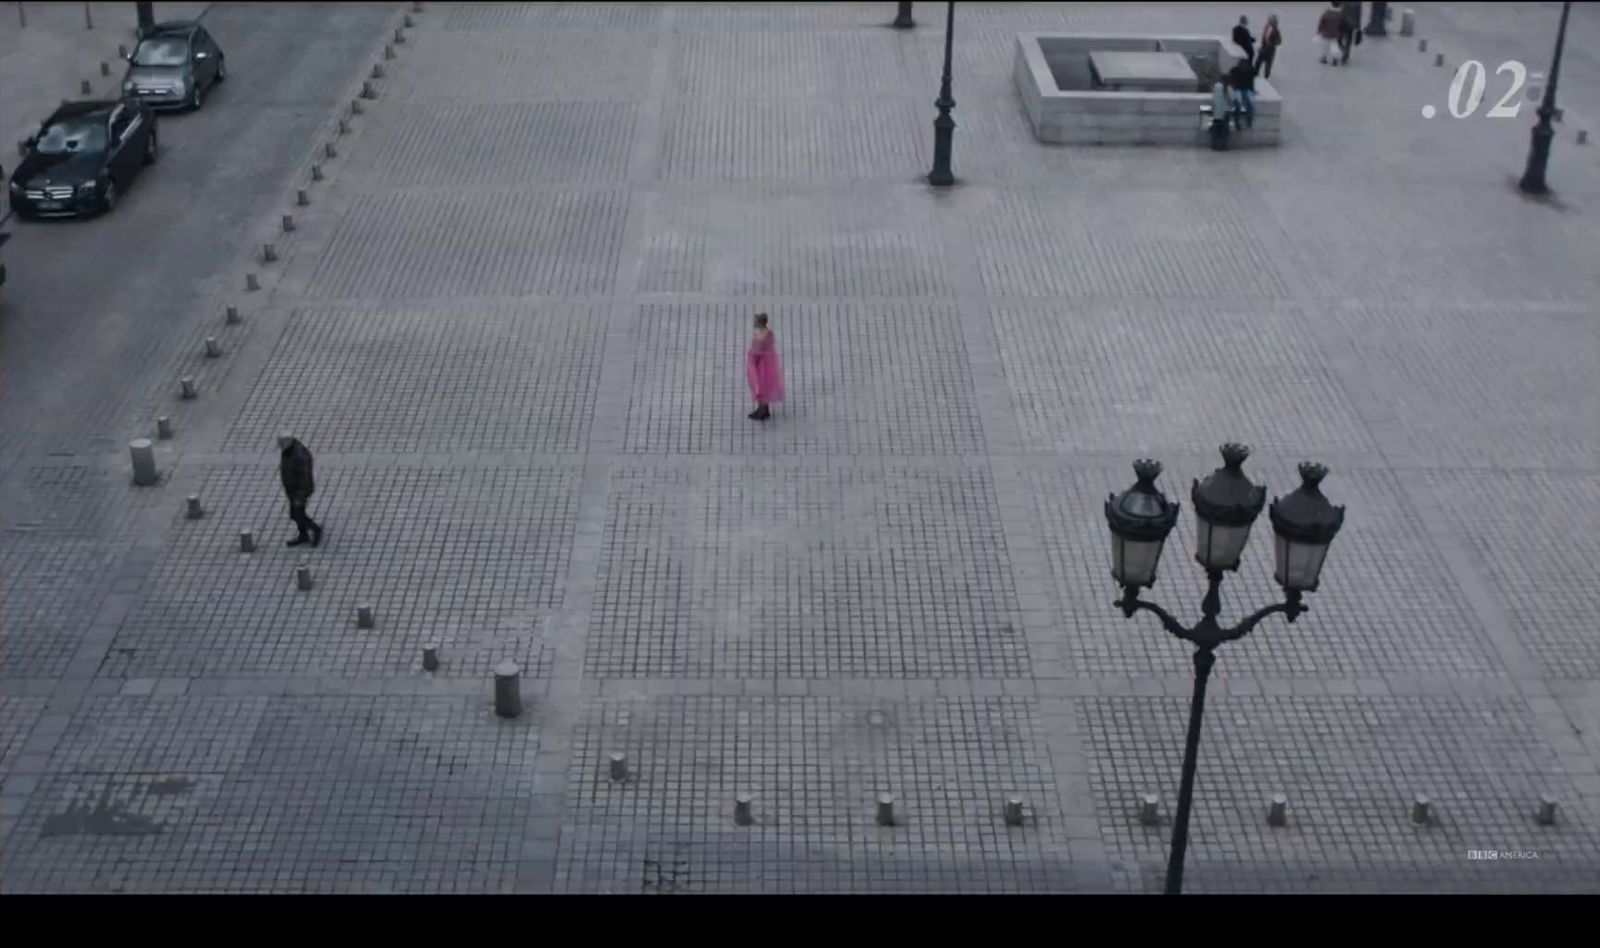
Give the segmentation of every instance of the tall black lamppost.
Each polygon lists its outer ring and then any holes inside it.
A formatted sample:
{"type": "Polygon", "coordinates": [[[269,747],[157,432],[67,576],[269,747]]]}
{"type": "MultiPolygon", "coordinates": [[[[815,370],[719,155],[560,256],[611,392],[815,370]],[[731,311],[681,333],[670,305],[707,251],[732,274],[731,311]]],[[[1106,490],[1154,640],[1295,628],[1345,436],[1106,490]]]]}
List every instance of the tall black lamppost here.
{"type": "Polygon", "coordinates": [[[1168,633],[1195,645],[1195,675],[1177,810],[1174,823],[1165,887],[1168,896],[1180,893],[1206,686],[1218,645],[1245,636],[1266,616],[1282,612],[1290,624],[1308,608],[1302,602],[1302,593],[1314,591],[1330,544],[1342,525],[1344,510],[1331,504],[1318,488],[1328,469],[1320,464],[1303,463],[1298,467],[1303,484],[1289,495],[1274,500],[1268,513],[1275,535],[1275,579],[1284,589],[1285,601],[1257,610],[1229,629],[1219,626],[1220,586],[1226,572],[1236,571],[1253,523],[1265,503],[1266,487],[1252,484],[1241,470],[1250,449],[1230,442],[1220,448],[1226,465],[1194,484],[1191,497],[1197,515],[1196,559],[1207,572],[1210,584],[1202,603],[1202,619],[1192,627],[1184,627],[1160,606],[1140,599],[1139,590],[1153,585],[1163,545],[1178,517],[1179,505],[1163,496],[1154,484],[1163,467],[1156,461],[1140,459],[1133,464],[1138,481],[1126,491],[1107,500],[1105,510],[1113,540],[1112,575],[1123,588],[1123,597],[1114,604],[1130,619],[1139,609],[1155,613],[1168,633]]]}
{"type": "Polygon", "coordinates": [[[137,27],[141,36],[154,25],[153,2],[136,2],[137,27]]]}
{"type": "Polygon", "coordinates": [[[893,28],[898,29],[909,29],[915,26],[912,16],[912,2],[899,2],[896,17],[892,24],[893,28]]]}
{"type": "Polygon", "coordinates": [[[1552,124],[1555,112],[1556,90],[1565,34],[1571,3],[1567,0],[1563,6],[1550,75],[1541,105],[1537,111],[1539,120],[1532,130],[1530,150],[1524,174],[1519,183],[1520,190],[1530,194],[1543,194],[1547,192],[1546,174],[1551,144],[1555,133],[1552,124]]]}
{"type": "Polygon", "coordinates": [[[956,126],[950,114],[956,103],[953,99],[951,87],[953,22],[954,0],[949,0],[947,7],[947,18],[943,70],[940,93],[936,103],[940,113],[933,123],[936,131],[933,167],[927,178],[930,184],[937,187],[947,187],[953,185],[955,181],[951,166],[953,132],[956,126]]]}
{"type": "Polygon", "coordinates": [[[1386,24],[1388,13],[1388,3],[1383,0],[1375,0],[1371,6],[1371,17],[1365,31],[1368,36],[1381,37],[1387,37],[1386,24]]]}

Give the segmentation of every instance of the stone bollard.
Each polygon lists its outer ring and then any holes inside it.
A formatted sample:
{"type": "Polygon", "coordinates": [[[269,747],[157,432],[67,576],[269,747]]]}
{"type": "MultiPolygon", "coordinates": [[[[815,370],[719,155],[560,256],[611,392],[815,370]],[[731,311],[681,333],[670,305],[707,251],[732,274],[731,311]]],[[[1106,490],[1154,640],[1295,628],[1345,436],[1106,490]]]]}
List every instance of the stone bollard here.
{"type": "Polygon", "coordinates": [[[425,671],[434,672],[439,668],[438,649],[437,645],[426,645],[423,649],[423,655],[422,666],[425,671]]]}
{"type": "Polygon", "coordinates": [[[1550,826],[1555,824],[1557,817],[1558,801],[1546,794],[1540,796],[1540,805],[1536,815],[1536,822],[1543,826],[1550,826]]]}
{"type": "Polygon", "coordinates": [[[894,805],[894,799],[891,794],[885,793],[878,796],[875,819],[877,824],[881,826],[895,826],[894,805]]]}
{"type": "Polygon", "coordinates": [[[311,177],[313,181],[320,181],[324,180],[324,173],[320,163],[314,163],[311,168],[311,177]]]}
{"type": "Polygon", "coordinates": [[[100,64],[100,73],[102,77],[109,77],[111,73],[110,67],[108,62],[102,61],[100,64]]]}
{"type": "Polygon", "coordinates": [[[166,416],[158,416],[157,421],[157,434],[159,439],[166,440],[173,438],[173,432],[170,417],[166,416]]]}
{"type": "Polygon", "coordinates": [[[204,511],[202,506],[200,497],[196,494],[192,494],[187,496],[187,519],[194,520],[201,519],[204,515],[204,511]]]}
{"type": "Polygon", "coordinates": [[[297,189],[296,202],[297,206],[307,206],[310,204],[308,191],[304,189],[297,189]]]}
{"type": "Polygon", "coordinates": [[[494,669],[494,710],[499,717],[516,718],[522,712],[522,704],[520,692],[520,671],[515,662],[507,659],[496,665],[494,669]]]}
{"type": "Polygon", "coordinates": [[[17,150],[19,157],[25,157],[28,152],[28,146],[26,142],[20,139],[17,143],[17,150]]]}
{"type": "Polygon", "coordinates": [[[130,450],[134,483],[139,486],[150,486],[159,482],[159,474],[156,464],[152,442],[147,439],[136,439],[130,442],[130,450]]]}
{"type": "Polygon", "coordinates": [[[348,120],[340,118],[337,125],[338,134],[345,135],[349,133],[350,127],[348,120]]]}
{"type": "MultiPolygon", "coordinates": [[[[384,48],[384,60],[393,60],[396,54],[392,45],[386,44],[384,48]]],[[[401,40],[399,31],[397,29],[396,34],[397,41],[403,42],[402,38],[401,40]]]]}
{"type": "Polygon", "coordinates": [[[289,214],[282,215],[281,224],[282,231],[286,233],[293,232],[296,226],[293,216],[289,214]]]}
{"type": "Polygon", "coordinates": [[[252,531],[248,530],[242,530],[239,534],[239,552],[246,554],[255,552],[256,546],[254,535],[252,531]]]}
{"type": "Polygon", "coordinates": [[[357,98],[350,101],[350,111],[352,116],[360,115],[364,114],[364,107],[361,103],[361,99],[357,98]]]}
{"type": "Polygon", "coordinates": [[[1401,37],[1409,37],[1413,35],[1415,18],[1413,9],[1404,9],[1401,16],[1400,33],[1401,37]]]}
{"type": "Polygon", "coordinates": [[[261,288],[256,273],[248,273],[246,276],[246,290],[252,292],[257,291],[261,288]]]}
{"type": "Polygon", "coordinates": [[[1147,793],[1142,798],[1139,813],[1139,818],[1142,825],[1149,826],[1156,826],[1159,822],[1159,796],[1154,793],[1147,793]]]}
{"type": "Polygon", "coordinates": [[[88,96],[92,94],[92,83],[87,79],[81,80],[80,91],[83,96],[88,96]]]}
{"type": "Polygon", "coordinates": [[[384,77],[385,71],[381,63],[374,63],[370,75],[370,79],[379,79],[384,77]]]}
{"type": "Polygon", "coordinates": [[[262,257],[263,262],[268,263],[277,261],[278,257],[275,249],[275,245],[271,243],[263,244],[262,257]]]}
{"type": "Polygon", "coordinates": [[[1270,801],[1267,821],[1270,826],[1281,827],[1286,825],[1286,812],[1287,798],[1285,794],[1274,794],[1270,801]]]}
{"type": "Polygon", "coordinates": [[[1431,805],[1428,797],[1419,794],[1415,796],[1411,817],[1413,823],[1419,825],[1427,825],[1430,820],[1430,813],[1431,805]]]}
{"type": "Polygon", "coordinates": [[[1024,821],[1023,802],[1020,798],[1013,798],[1006,799],[1004,809],[1004,821],[1006,825],[1015,827],[1022,826],[1024,821]]]}
{"type": "Polygon", "coordinates": [[[309,565],[302,563],[296,567],[296,580],[297,588],[302,591],[308,591],[312,589],[314,584],[313,577],[309,565]]]}
{"type": "Polygon", "coordinates": [[[183,400],[194,400],[197,396],[197,390],[195,382],[192,377],[184,377],[180,379],[180,395],[183,400]]]}
{"type": "Polygon", "coordinates": [[[1437,53],[1435,59],[1435,67],[1442,67],[1446,61],[1443,53],[1437,53]]]}
{"type": "Polygon", "coordinates": [[[423,5],[421,0],[414,0],[413,6],[412,8],[413,12],[423,12],[423,5]]]}
{"type": "Polygon", "coordinates": [[[898,2],[896,17],[891,25],[895,29],[901,30],[914,28],[916,24],[913,18],[913,4],[909,2],[898,2]]]}
{"type": "Polygon", "coordinates": [[[1418,52],[1426,52],[1428,48],[1428,42],[1426,38],[1419,39],[1418,48],[1418,52]]]}
{"type": "Polygon", "coordinates": [[[609,756],[609,778],[615,782],[625,782],[629,776],[626,754],[620,752],[612,752],[609,756]]]}
{"type": "MultiPolygon", "coordinates": [[[[401,28],[396,28],[394,35],[394,44],[403,44],[407,41],[401,28]]],[[[410,25],[408,22],[406,26],[410,25]]]]}
{"type": "Polygon", "coordinates": [[[358,628],[365,629],[373,629],[375,620],[373,609],[370,604],[359,604],[357,611],[357,622],[358,628]]]}
{"type": "Polygon", "coordinates": [[[117,54],[119,59],[126,60],[128,55],[128,47],[124,44],[119,44],[117,48],[117,54]]]}
{"type": "Polygon", "coordinates": [[[1578,130],[1576,134],[1576,144],[1581,145],[1587,144],[1588,140],[1588,130],[1578,130]]]}
{"type": "Polygon", "coordinates": [[[748,826],[753,824],[752,803],[753,799],[750,794],[737,794],[734,811],[734,822],[740,826],[748,826]]]}
{"type": "Polygon", "coordinates": [[[376,93],[370,82],[364,80],[360,94],[360,98],[371,100],[376,98],[376,93]]]}
{"type": "Polygon", "coordinates": [[[239,324],[242,320],[238,307],[235,305],[227,305],[225,312],[225,322],[228,324],[239,324]]]}
{"type": "Polygon", "coordinates": [[[207,336],[204,341],[205,353],[206,357],[211,358],[219,358],[222,354],[222,350],[220,344],[215,336],[207,336]]]}
{"type": "Polygon", "coordinates": [[[409,28],[414,26],[414,18],[408,13],[403,16],[403,23],[405,27],[409,28]]]}
{"type": "Polygon", "coordinates": [[[335,144],[332,140],[325,142],[324,151],[325,158],[331,159],[337,157],[338,152],[335,144]]]}

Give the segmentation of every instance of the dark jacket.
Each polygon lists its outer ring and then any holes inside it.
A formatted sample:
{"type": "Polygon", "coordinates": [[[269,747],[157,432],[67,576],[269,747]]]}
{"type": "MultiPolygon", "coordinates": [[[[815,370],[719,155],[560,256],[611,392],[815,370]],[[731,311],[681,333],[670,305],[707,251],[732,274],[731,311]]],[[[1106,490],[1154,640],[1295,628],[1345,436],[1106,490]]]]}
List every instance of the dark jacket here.
{"type": "Polygon", "coordinates": [[[1264,27],[1260,39],[1262,53],[1272,53],[1282,42],[1280,30],[1270,23],[1264,27]]]}
{"type": "Polygon", "coordinates": [[[1228,73],[1228,84],[1231,88],[1236,90],[1254,92],[1254,78],[1257,72],[1247,60],[1239,60],[1228,73]]]}
{"type": "Polygon", "coordinates": [[[314,491],[313,458],[311,452],[300,442],[296,439],[286,448],[281,451],[280,472],[282,483],[286,493],[291,501],[303,501],[309,498],[314,491]]]}
{"type": "Polygon", "coordinates": [[[1345,0],[1341,7],[1345,29],[1352,32],[1359,28],[1362,10],[1361,0],[1345,0]]]}
{"type": "Polygon", "coordinates": [[[1324,39],[1332,39],[1337,38],[1343,21],[1341,11],[1330,7],[1321,14],[1318,23],[1317,34],[1324,39]]]}
{"type": "Polygon", "coordinates": [[[1255,41],[1246,25],[1240,24],[1234,27],[1232,33],[1232,40],[1234,44],[1240,47],[1249,55],[1253,55],[1255,41]]]}

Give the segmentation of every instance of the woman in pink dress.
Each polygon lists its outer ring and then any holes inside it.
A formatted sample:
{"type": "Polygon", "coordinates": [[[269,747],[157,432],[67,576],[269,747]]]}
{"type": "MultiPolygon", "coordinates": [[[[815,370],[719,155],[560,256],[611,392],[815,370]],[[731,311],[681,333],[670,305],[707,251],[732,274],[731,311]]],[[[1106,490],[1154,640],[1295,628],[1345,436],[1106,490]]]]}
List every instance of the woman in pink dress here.
{"type": "Polygon", "coordinates": [[[755,330],[746,358],[746,371],[747,381],[758,408],[747,416],[753,420],[767,420],[771,415],[769,404],[784,401],[785,389],[781,365],[775,343],[775,337],[769,327],[767,313],[756,314],[754,321],[755,330]]]}

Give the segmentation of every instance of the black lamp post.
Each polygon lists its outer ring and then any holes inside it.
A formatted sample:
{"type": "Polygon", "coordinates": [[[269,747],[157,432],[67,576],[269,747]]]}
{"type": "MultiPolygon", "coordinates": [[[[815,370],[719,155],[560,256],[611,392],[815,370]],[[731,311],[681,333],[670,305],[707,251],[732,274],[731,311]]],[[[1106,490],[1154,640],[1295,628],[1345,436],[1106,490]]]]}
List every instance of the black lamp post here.
{"type": "Polygon", "coordinates": [[[1371,17],[1365,31],[1368,36],[1387,37],[1386,22],[1388,15],[1388,3],[1383,0],[1375,0],[1371,7],[1371,17]]]}
{"type": "Polygon", "coordinates": [[[892,24],[893,28],[898,29],[909,29],[915,26],[912,16],[912,2],[899,2],[896,17],[892,24]]]}
{"type": "Polygon", "coordinates": [[[140,36],[141,36],[154,25],[153,2],[136,2],[136,8],[137,24],[140,36]]]}
{"type": "Polygon", "coordinates": [[[1231,442],[1221,447],[1225,465],[1194,485],[1191,496],[1197,515],[1196,559],[1208,573],[1209,587],[1202,603],[1202,619],[1192,627],[1184,627],[1160,606],[1140,599],[1139,590],[1153,585],[1164,542],[1177,520],[1179,505],[1163,496],[1154,484],[1163,467],[1156,461],[1140,459],[1133,464],[1138,481],[1126,491],[1107,500],[1105,510],[1113,541],[1112,576],[1123,588],[1123,597],[1114,604],[1130,619],[1139,609],[1155,613],[1168,633],[1195,645],[1195,674],[1177,811],[1175,817],[1165,887],[1166,895],[1180,894],[1206,686],[1218,645],[1245,636],[1266,616],[1282,612],[1290,624],[1308,608],[1302,601],[1302,593],[1315,591],[1328,548],[1342,525],[1344,509],[1332,505],[1317,487],[1328,471],[1321,464],[1301,463],[1302,485],[1289,495],[1273,501],[1269,514],[1275,535],[1275,579],[1284,589],[1285,601],[1259,609],[1229,629],[1219,625],[1220,587],[1225,572],[1237,571],[1253,523],[1265,503],[1266,487],[1252,484],[1241,470],[1250,449],[1231,442]]]}
{"type": "Polygon", "coordinates": [[[951,166],[953,132],[956,126],[950,114],[956,103],[953,99],[951,87],[953,22],[954,0],[947,3],[947,18],[943,70],[940,93],[936,103],[940,115],[934,120],[935,136],[934,165],[927,178],[930,184],[937,187],[947,187],[954,184],[955,180],[951,166]]]}
{"type": "Polygon", "coordinates": [[[1541,105],[1537,111],[1539,120],[1532,130],[1530,150],[1524,174],[1519,183],[1520,190],[1530,194],[1543,194],[1547,192],[1546,173],[1552,140],[1555,134],[1552,123],[1556,108],[1557,82],[1571,2],[1567,0],[1563,5],[1549,81],[1546,87],[1541,105]]]}

